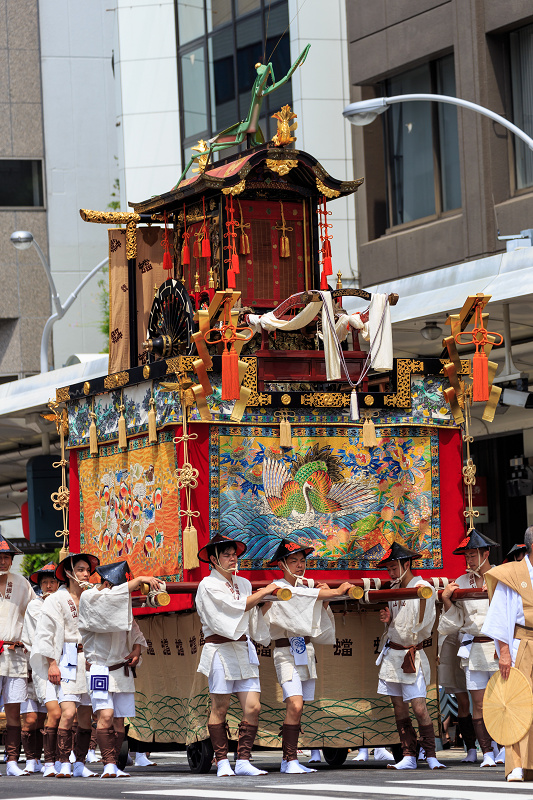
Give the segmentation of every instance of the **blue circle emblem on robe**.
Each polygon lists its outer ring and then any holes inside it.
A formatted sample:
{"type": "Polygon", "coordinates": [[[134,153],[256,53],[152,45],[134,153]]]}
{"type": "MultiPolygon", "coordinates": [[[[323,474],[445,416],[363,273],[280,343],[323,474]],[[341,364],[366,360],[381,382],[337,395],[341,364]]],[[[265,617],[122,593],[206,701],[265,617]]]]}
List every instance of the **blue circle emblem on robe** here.
{"type": "Polygon", "coordinates": [[[291,648],[295,654],[303,654],[306,650],[306,645],[304,637],[291,637],[291,648]]]}

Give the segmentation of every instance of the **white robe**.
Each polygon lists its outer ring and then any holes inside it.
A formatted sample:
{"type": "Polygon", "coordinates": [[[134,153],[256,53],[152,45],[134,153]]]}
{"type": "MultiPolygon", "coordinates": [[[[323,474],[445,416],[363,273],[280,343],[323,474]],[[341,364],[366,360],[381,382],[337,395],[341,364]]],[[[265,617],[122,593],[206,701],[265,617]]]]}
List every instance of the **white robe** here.
{"type": "MultiPolygon", "coordinates": [[[[29,656],[35,636],[38,621],[41,615],[44,599],[42,596],[37,596],[27,605],[21,638],[27,651],[27,659],[29,665],[29,656]]],[[[46,686],[47,682],[42,680],[38,675],[32,673],[31,680],[28,681],[28,699],[36,699],[43,704],[46,693],[46,686]]]]}
{"type": "MultiPolygon", "coordinates": [[[[101,589],[97,588],[85,591],[80,598],[79,627],[84,647],[85,656],[89,664],[107,667],[122,663],[131,652],[134,645],[138,644],[146,648],[148,644],[133,617],[131,599],[128,583],[116,587],[101,589]]],[[[135,692],[134,678],[130,669],[126,676],[123,669],[109,671],[109,692],[135,692]]]]}
{"type": "MultiPolygon", "coordinates": [[[[38,621],[30,656],[30,663],[33,673],[43,680],[47,680],[49,667],[48,658],[55,660],[61,669],[60,661],[64,650],[64,645],[68,643],[81,644],[81,638],[78,627],[78,611],[72,598],[66,587],[62,586],[54,594],[50,595],[44,600],[40,617],[38,621]]],[[[66,679],[62,677],[61,686],[65,694],[81,694],[86,693],[85,656],[83,652],[78,652],[76,674],[75,679],[66,679]]]]}
{"type": "MultiPolygon", "coordinates": [[[[476,636],[482,635],[481,630],[486,618],[489,607],[489,601],[478,599],[464,599],[452,604],[451,608],[440,616],[438,631],[445,636],[455,633],[459,633],[460,642],[464,649],[465,654],[461,659],[461,667],[476,671],[495,672],[498,668],[498,662],[494,657],[494,646],[493,642],[464,644],[476,636]]],[[[461,589],[466,588],[477,588],[475,576],[467,572],[455,581],[461,589]]]]}
{"type": "MultiPolygon", "coordinates": [[[[525,625],[525,621],[522,598],[519,594],[503,583],[498,582],[493,595],[481,633],[494,639],[497,653],[500,655],[499,641],[509,645],[513,667],[515,662],[520,643],[519,639],[514,638],[514,632],[516,624],[525,625]]],[[[525,558],[530,578],[533,584],[533,567],[527,554],[525,558]]]]}
{"type": "MultiPolygon", "coordinates": [[[[394,601],[387,603],[392,617],[386,633],[383,637],[383,643],[389,640],[405,647],[416,645],[431,637],[433,625],[436,617],[435,600],[435,591],[433,596],[425,601],[425,609],[422,621],[420,621],[420,599],[411,599],[400,601],[394,601]]],[[[415,683],[421,667],[427,686],[430,681],[431,674],[429,662],[424,650],[415,651],[415,673],[403,673],[402,664],[406,654],[405,650],[395,650],[384,647],[376,663],[380,665],[379,678],[384,681],[405,684],[415,683]]],[[[413,588],[421,585],[432,586],[420,577],[416,576],[408,583],[407,588],[413,588]]]]}
{"type": "MultiPolygon", "coordinates": [[[[0,641],[21,641],[25,612],[28,605],[36,596],[28,580],[16,573],[8,572],[6,586],[4,595],[0,594],[0,641]]],[[[0,656],[0,676],[19,677],[27,678],[27,655],[21,647],[9,650],[7,644],[0,656]]]]}
{"type": "Polygon", "coordinates": [[[197,672],[209,676],[213,657],[217,652],[223,666],[226,680],[241,680],[259,676],[258,664],[250,662],[250,653],[249,648],[254,646],[248,641],[239,642],[240,637],[244,635],[264,645],[268,645],[270,641],[270,634],[262,613],[256,606],[246,612],[246,598],[253,593],[250,581],[238,576],[226,578],[215,569],[200,582],[196,596],[196,606],[205,638],[215,634],[225,637],[234,641],[219,644],[209,643],[204,644],[197,672]]]}
{"type": "Polygon", "coordinates": [[[307,579],[308,586],[293,587],[286,579],[282,578],[274,581],[279,587],[289,587],[292,592],[292,600],[285,602],[274,602],[265,616],[265,620],[269,626],[272,640],[295,637],[310,637],[311,641],[306,645],[307,665],[296,665],[291,647],[274,647],[274,663],[279,684],[292,680],[295,669],[302,681],[317,678],[314,644],[335,644],[335,624],[333,614],[330,608],[325,608],[322,601],[318,600],[319,589],[314,587],[314,580],[307,579]]]}

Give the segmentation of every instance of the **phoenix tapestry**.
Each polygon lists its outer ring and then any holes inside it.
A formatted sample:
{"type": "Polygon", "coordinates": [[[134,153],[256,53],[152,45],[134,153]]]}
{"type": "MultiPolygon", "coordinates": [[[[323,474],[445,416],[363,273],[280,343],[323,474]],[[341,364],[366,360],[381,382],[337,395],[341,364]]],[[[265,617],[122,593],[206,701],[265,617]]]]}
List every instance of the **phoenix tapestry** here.
{"type": "Polygon", "coordinates": [[[439,451],[438,430],[427,427],[406,427],[376,428],[379,445],[370,449],[363,446],[361,428],[307,426],[292,428],[293,449],[279,448],[279,427],[252,427],[213,426],[211,433],[211,503],[211,536],[218,531],[227,536],[244,540],[248,547],[242,568],[265,569],[281,537],[313,543],[315,552],[308,566],[317,569],[370,569],[395,540],[422,553],[422,560],[416,565],[425,569],[442,567],[439,482],[439,451]]]}

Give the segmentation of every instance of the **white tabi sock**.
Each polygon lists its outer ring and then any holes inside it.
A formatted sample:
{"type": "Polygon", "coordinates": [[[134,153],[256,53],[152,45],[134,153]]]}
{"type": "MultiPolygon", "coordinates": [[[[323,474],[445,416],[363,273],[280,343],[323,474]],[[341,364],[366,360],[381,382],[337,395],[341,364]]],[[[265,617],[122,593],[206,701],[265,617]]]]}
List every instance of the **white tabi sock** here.
{"type": "Polygon", "coordinates": [[[472,748],[467,751],[467,755],[463,758],[461,763],[476,763],[477,761],[477,752],[476,748],[472,748]]]}
{"type": "Polygon", "coordinates": [[[234,774],[238,776],[252,776],[265,775],[269,773],[258,769],[254,766],[247,760],[237,760],[235,764],[235,769],[234,774]]]}
{"type": "Polygon", "coordinates": [[[436,757],[428,757],[427,760],[428,765],[432,770],[437,769],[444,769],[447,767],[438,761],[436,757]]]}
{"type": "Polygon", "coordinates": [[[385,748],[380,747],[374,749],[374,760],[381,760],[394,761],[394,757],[391,752],[390,752],[385,748]]]}
{"type": "Polygon", "coordinates": [[[226,758],[217,763],[217,777],[225,777],[234,776],[235,774],[230,764],[229,759],[226,758]]]}
{"type": "Polygon", "coordinates": [[[8,761],[6,765],[7,768],[6,773],[7,776],[16,777],[20,777],[25,776],[31,774],[26,771],[19,768],[16,761],[8,761]]]}
{"type": "Polygon", "coordinates": [[[368,761],[369,755],[369,753],[368,748],[359,748],[359,750],[358,755],[353,758],[352,760],[359,761],[364,761],[364,762],[368,761]]]}
{"type": "Polygon", "coordinates": [[[482,763],[480,764],[480,768],[495,767],[496,763],[492,751],[484,753],[482,763]]]}
{"type": "Polygon", "coordinates": [[[496,756],[495,757],[496,764],[505,764],[505,747],[502,747],[498,752],[496,756]]]}
{"type": "Polygon", "coordinates": [[[73,766],[73,777],[79,777],[86,778],[97,777],[96,773],[88,769],[83,762],[76,761],[73,766]]]}
{"type": "Polygon", "coordinates": [[[387,764],[387,769],[406,770],[417,769],[417,761],[415,756],[404,756],[401,761],[396,764],[387,764]]]}
{"type": "Polygon", "coordinates": [[[117,778],[128,778],[132,776],[128,773],[119,769],[117,765],[115,763],[114,767],[115,773],[117,778]]]}
{"type": "Polygon", "coordinates": [[[25,770],[29,773],[36,773],[41,771],[41,766],[38,760],[34,759],[29,759],[26,761],[25,770]]]}
{"type": "Polygon", "coordinates": [[[50,762],[49,762],[44,765],[43,777],[47,778],[50,777],[55,777],[56,773],[56,771],[54,763],[50,762]]]}
{"type": "Polygon", "coordinates": [[[95,763],[99,761],[99,759],[97,755],[96,754],[94,749],[90,749],[87,754],[86,761],[88,763],[95,763]]]}
{"type": "Polygon", "coordinates": [[[312,749],[308,763],[320,763],[322,759],[321,758],[321,754],[320,749],[312,749]]]}
{"type": "Polygon", "coordinates": [[[523,768],[514,768],[508,775],[506,779],[509,782],[524,782],[523,772],[523,768]]]}
{"type": "Polygon", "coordinates": [[[156,763],[152,761],[147,758],[146,754],[141,752],[135,754],[135,758],[134,765],[137,766],[156,766],[156,763]]]}
{"type": "Polygon", "coordinates": [[[71,771],[71,765],[69,761],[65,762],[60,762],[61,766],[56,776],[58,778],[69,778],[72,776],[71,771]]]}
{"type": "Polygon", "coordinates": [[[284,770],[286,774],[301,774],[313,772],[317,770],[308,768],[303,765],[296,759],[286,762],[286,769],[284,770]]]}
{"type": "Polygon", "coordinates": [[[118,777],[117,776],[115,770],[115,765],[111,763],[105,766],[102,775],[100,776],[101,780],[103,778],[109,779],[118,777]]]}

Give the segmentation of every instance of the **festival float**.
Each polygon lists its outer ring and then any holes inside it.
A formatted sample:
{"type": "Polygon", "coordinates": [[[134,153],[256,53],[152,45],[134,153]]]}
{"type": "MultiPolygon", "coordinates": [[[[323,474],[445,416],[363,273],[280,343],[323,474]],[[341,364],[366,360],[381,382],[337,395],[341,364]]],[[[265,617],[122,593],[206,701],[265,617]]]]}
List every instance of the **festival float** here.
{"type": "MultiPolygon", "coordinates": [[[[58,388],[52,408],[62,440],[62,485],[52,500],[63,511],[65,547],[97,554],[104,564],[126,558],[133,573],[163,576],[166,593],[135,599],[137,618],[149,644],[137,682],[137,716],[130,724],[129,737],[146,743],[145,749],[187,746],[191,770],[208,772],[213,758],[206,726],[209,700],[206,678],[196,672],[203,641],[193,595],[208,566],[197,561],[196,552],[216,533],[243,539],[248,547],[239,570],[257,586],[278,574],[267,565],[282,536],[314,547],[307,574],[335,585],[349,579],[357,588],[334,605],[337,645],[318,647],[317,700],[305,705],[300,746],[322,748],[328,764],[342,764],[350,748],[391,744],[398,740],[389,698],[378,696],[376,658],[383,627],[376,613],[385,601],[411,596],[414,590],[390,588],[373,567],[396,541],[423,554],[416,570],[438,589],[463,570],[463,561],[451,553],[476,521],[471,496],[476,472],[470,456],[469,414],[472,402],[486,402],[484,420],[493,417],[499,389],[491,386],[496,366],[486,357],[497,340],[485,330],[487,295],[468,297],[460,314],[452,315],[440,358],[393,358],[390,310],[399,297],[343,288],[340,268],[347,256],[336,251],[329,204],[354,193],[363,181],[333,178],[312,155],[295,148],[296,116],[287,105],[276,114],[278,129],[272,141],[264,142],[258,126],[262,97],[284,83],[307,56],[307,46],[284,79],[276,82],[271,64],[258,65],[248,119],[199,144],[189,166],[171,191],[131,204],[129,212],[80,211],[85,221],[109,226],[109,374],[88,382],[58,388]],[[475,344],[474,360],[459,358],[456,345],[475,344]]],[[[258,747],[279,747],[284,708],[273,665],[272,648],[259,646],[262,689],[258,747]]],[[[436,635],[425,643],[433,668],[428,707],[439,730],[436,635]]],[[[232,732],[239,715],[229,713],[232,732]]]]}

